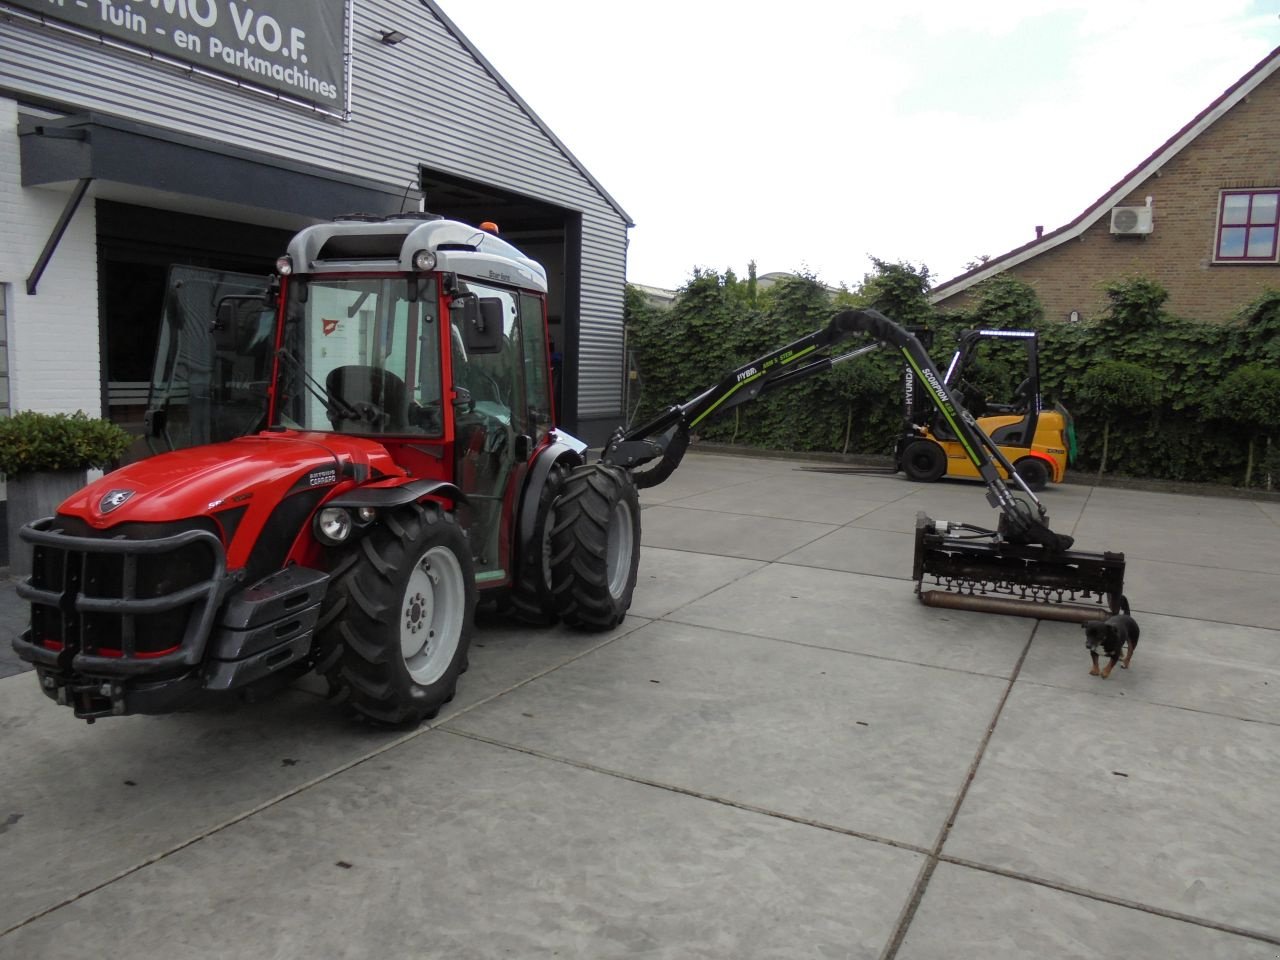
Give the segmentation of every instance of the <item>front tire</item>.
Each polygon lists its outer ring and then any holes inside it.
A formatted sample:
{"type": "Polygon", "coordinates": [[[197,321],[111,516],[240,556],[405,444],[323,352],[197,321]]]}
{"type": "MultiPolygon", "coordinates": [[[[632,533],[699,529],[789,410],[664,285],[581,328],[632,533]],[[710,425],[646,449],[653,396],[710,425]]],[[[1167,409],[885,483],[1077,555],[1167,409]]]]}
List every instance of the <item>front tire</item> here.
{"type": "Polygon", "coordinates": [[[360,714],[385,724],[408,724],[431,718],[454,697],[458,676],[465,669],[476,602],[474,569],[467,544],[452,515],[435,504],[414,504],[393,514],[366,535],[357,548],[354,560],[333,585],[335,614],[326,624],[320,646],[337,652],[329,672],[330,683],[347,691],[349,704],[360,714]]]}
{"type": "Polygon", "coordinates": [[[917,439],[907,444],[902,455],[902,468],[905,474],[910,480],[918,482],[934,482],[941,478],[947,471],[946,453],[940,445],[931,440],[917,439]]]}
{"type": "Polygon", "coordinates": [[[561,618],[571,626],[594,631],[611,629],[622,621],[631,604],[638,571],[640,543],[640,508],[637,490],[629,474],[623,469],[599,463],[576,468],[567,478],[562,496],[556,501],[552,530],[550,568],[553,601],[561,618]]]}

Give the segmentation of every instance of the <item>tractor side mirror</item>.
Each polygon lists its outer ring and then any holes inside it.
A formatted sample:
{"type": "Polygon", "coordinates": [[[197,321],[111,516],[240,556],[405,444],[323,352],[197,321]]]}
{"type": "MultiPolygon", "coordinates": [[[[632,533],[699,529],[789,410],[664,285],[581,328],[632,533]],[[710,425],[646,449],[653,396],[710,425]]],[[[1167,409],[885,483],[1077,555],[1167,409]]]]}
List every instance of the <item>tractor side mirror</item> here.
{"type": "Polygon", "coordinates": [[[503,343],[503,311],[501,298],[481,298],[469,293],[452,299],[450,309],[461,311],[463,338],[468,354],[495,354],[501,351],[503,343]]]}

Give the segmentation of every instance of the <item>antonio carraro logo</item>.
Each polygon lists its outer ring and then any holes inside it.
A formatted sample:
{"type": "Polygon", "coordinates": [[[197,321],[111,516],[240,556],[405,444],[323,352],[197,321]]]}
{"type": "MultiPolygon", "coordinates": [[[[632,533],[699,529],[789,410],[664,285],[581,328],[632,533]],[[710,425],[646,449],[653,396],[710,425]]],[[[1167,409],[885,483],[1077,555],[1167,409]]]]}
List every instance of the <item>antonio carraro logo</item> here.
{"type": "Polygon", "coordinates": [[[99,503],[99,509],[101,513],[106,514],[113,511],[122,505],[133,496],[135,491],[127,489],[113,489],[104,495],[99,503]]]}

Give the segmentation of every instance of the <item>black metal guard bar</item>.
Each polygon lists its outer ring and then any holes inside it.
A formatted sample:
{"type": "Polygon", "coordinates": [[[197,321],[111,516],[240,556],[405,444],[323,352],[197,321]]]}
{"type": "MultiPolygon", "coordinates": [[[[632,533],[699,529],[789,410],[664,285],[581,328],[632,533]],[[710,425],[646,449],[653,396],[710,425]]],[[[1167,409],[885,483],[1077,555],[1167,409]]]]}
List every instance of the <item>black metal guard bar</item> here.
{"type": "MultiPolygon", "coordinates": [[[[19,538],[34,545],[56,549],[67,555],[89,553],[123,555],[124,569],[121,597],[88,597],[82,589],[65,585],[61,591],[35,588],[29,579],[18,583],[16,591],[20,598],[65,614],[106,613],[122,616],[121,657],[110,657],[81,652],[80,640],[63,639],[74,655],[76,669],[120,675],[132,675],[156,671],[172,665],[193,666],[201,660],[222,597],[227,586],[225,550],[217,536],[208,530],[191,530],[155,539],[101,539],[54,532],[49,529],[55,518],[48,517],[23,526],[19,538]],[[213,568],[208,579],[159,597],[141,599],[133,595],[136,589],[136,561],[138,556],[163,554],[194,543],[203,543],[213,556],[213,568]],[[136,656],[136,617],[169,611],[195,602],[203,603],[198,618],[177,641],[178,650],[159,656],[140,658],[136,656]],[[68,589],[75,591],[69,599],[65,596],[68,589]]],[[[48,659],[34,637],[23,636],[19,641],[29,648],[24,660],[48,659]]]]}

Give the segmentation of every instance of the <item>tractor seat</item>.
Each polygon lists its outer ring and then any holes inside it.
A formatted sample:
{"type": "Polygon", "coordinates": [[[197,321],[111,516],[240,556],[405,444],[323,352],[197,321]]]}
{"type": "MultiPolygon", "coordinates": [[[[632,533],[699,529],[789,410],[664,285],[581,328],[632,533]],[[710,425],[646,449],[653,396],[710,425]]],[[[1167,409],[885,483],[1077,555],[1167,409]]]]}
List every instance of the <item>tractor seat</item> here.
{"type": "Polygon", "coordinates": [[[403,380],[395,374],[380,368],[364,365],[345,365],[332,369],[325,378],[326,391],[329,396],[361,411],[373,408],[386,414],[386,418],[374,420],[366,419],[355,420],[331,415],[334,429],[342,432],[361,433],[397,433],[408,432],[407,419],[406,390],[403,380]]]}

